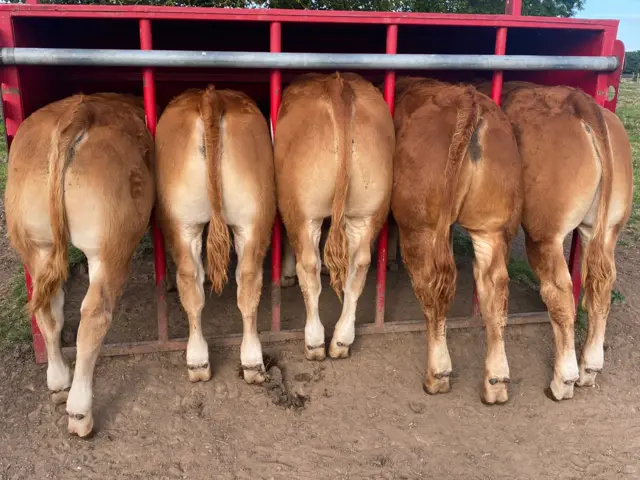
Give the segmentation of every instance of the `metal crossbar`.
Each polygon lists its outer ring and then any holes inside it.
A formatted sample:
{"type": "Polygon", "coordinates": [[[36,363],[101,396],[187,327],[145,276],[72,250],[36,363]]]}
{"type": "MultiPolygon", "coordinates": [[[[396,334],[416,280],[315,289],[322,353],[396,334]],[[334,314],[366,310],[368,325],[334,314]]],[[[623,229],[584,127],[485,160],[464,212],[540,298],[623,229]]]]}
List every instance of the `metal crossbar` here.
{"type": "Polygon", "coordinates": [[[456,55],[434,54],[361,54],[238,52],[163,50],[68,49],[46,48],[2,48],[0,52],[0,65],[139,67],[193,67],[293,69],[430,70],[500,70],[504,71],[571,70],[605,72],[615,71],[621,62],[614,56],[546,56],[528,55],[456,55]]]}

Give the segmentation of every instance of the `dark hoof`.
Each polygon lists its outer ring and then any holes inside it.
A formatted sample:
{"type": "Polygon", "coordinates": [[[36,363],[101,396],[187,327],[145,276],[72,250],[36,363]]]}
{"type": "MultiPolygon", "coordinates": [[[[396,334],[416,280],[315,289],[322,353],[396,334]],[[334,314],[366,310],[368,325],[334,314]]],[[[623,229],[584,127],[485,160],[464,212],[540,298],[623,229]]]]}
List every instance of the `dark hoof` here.
{"type": "Polygon", "coordinates": [[[191,370],[195,370],[208,369],[209,367],[209,363],[203,363],[205,364],[197,365],[187,365],[188,369],[191,370]]]}
{"type": "Polygon", "coordinates": [[[544,390],[544,393],[547,397],[548,398],[557,403],[561,402],[554,396],[552,391],[550,387],[546,387],[544,390]]]}

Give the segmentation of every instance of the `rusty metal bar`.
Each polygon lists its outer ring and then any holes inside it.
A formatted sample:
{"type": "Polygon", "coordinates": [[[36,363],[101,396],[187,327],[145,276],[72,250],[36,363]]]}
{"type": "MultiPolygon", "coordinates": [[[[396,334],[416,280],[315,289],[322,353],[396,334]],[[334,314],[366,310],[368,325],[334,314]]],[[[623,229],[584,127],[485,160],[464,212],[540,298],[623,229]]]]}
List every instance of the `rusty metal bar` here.
{"type": "MultiPolygon", "coordinates": [[[[186,350],[188,339],[182,338],[164,342],[149,341],[124,344],[109,344],[103,345],[100,356],[115,356],[161,352],[178,351],[186,350]]],[[[399,322],[386,322],[383,327],[379,327],[372,323],[356,326],[356,336],[379,334],[422,332],[426,330],[426,324],[423,319],[399,322]]],[[[304,328],[277,332],[266,331],[259,334],[261,343],[275,343],[287,341],[304,339],[304,328]]],[[[534,313],[516,314],[508,316],[507,322],[509,326],[517,325],[549,323],[548,312],[536,312],[534,313]]],[[[484,327],[483,323],[477,318],[460,317],[447,320],[447,329],[455,329],[484,327]]],[[[210,337],[206,339],[210,346],[233,346],[240,345],[242,341],[242,334],[233,334],[233,335],[210,337]]],[[[75,354],[76,347],[64,347],[63,354],[71,356],[75,354]]],[[[327,330],[327,339],[331,338],[333,331],[327,330]]]]}

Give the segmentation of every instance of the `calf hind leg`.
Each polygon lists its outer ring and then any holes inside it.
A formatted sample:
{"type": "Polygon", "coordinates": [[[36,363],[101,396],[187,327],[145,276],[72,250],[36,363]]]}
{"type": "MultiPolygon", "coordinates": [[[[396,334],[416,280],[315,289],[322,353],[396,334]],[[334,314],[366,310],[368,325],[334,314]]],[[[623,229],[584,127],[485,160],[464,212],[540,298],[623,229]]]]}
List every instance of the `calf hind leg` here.
{"type": "Polygon", "coordinates": [[[296,259],[296,270],[305,303],[307,316],[305,327],[305,357],[309,360],[324,360],[326,356],[324,337],[324,329],[319,316],[319,299],[321,291],[321,280],[320,276],[321,260],[319,248],[322,220],[316,219],[314,220],[305,220],[297,233],[294,243],[296,259]]]}
{"type": "MultiPolygon", "coordinates": [[[[587,336],[580,359],[578,386],[594,386],[597,373],[601,372],[604,364],[604,342],[607,319],[609,314],[611,302],[611,292],[616,276],[616,270],[614,256],[614,251],[618,236],[610,230],[606,236],[604,248],[599,252],[593,252],[585,258],[583,265],[587,272],[585,280],[585,300],[588,317],[588,329],[587,336]]],[[[583,251],[587,252],[589,248],[588,241],[590,232],[581,228],[580,232],[583,239],[583,251]]]]}
{"type": "MultiPolygon", "coordinates": [[[[64,321],[63,311],[64,301],[64,290],[60,287],[50,300],[49,305],[35,312],[36,321],[44,339],[47,353],[47,384],[51,394],[52,401],[57,404],[66,402],[71,384],[71,372],[62,355],[61,348],[61,333],[64,321]]],[[[35,255],[36,260],[30,264],[31,274],[36,275],[49,251],[41,248],[35,255]]]]}
{"type": "Polygon", "coordinates": [[[93,376],[96,363],[102,343],[111,323],[113,308],[126,280],[130,262],[123,262],[118,266],[102,263],[98,256],[88,257],[89,267],[90,285],[81,307],[81,319],[77,337],[77,347],[76,362],[73,381],[67,402],[67,412],[69,416],[68,429],[69,433],[84,437],[90,434],[93,428],[92,403],[92,396],[93,376]]]}
{"type": "MultiPolygon", "coordinates": [[[[245,380],[248,384],[265,382],[265,373],[261,345],[257,330],[257,311],[261,293],[263,276],[262,265],[264,258],[265,245],[261,245],[256,237],[255,228],[233,227],[236,252],[238,256],[238,263],[236,271],[237,293],[237,302],[243,321],[243,337],[241,347],[241,363],[245,380]]],[[[261,243],[268,243],[267,239],[261,243]]]]}
{"type": "Polygon", "coordinates": [[[561,238],[542,242],[535,242],[527,235],[526,242],[528,259],[541,284],[540,292],[543,300],[546,304],[553,328],[555,343],[555,359],[554,374],[547,395],[554,400],[568,399],[573,397],[575,383],[579,378],[575,349],[574,334],[575,308],[572,290],[572,282],[564,256],[561,238]]]}
{"type": "Polygon", "coordinates": [[[336,325],[329,351],[330,358],[345,358],[349,356],[349,350],[355,338],[355,318],[358,300],[363,290],[367,274],[371,261],[371,245],[374,234],[374,217],[361,217],[357,218],[347,217],[345,223],[346,234],[348,241],[349,264],[344,289],[343,307],[340,318],[336,325]]]}
{"type": "Polygon", "coordinates": [[[411,278],[415,293],[421,304],[427,325],[426,339],[427,343],[427,367],[423,387],[428,394],[445,393],[450,390],[450,377],[452,366],[446,339],[446,320],[445,316],[455,292],[456,269],[452,253],[450,250],[447,257],[436,260],[434,254],[434,232],[426,229],[423,231],[400,235],[401,254],[411,278]]]}
{"type": "Polygon", "coordinates": [[[506,355],[503,335],[507,317],[508,283],[508,274],[505,261],[506,259],[507,243],[502,232],[498,233],[482,233],[470,232],[473,243],[474,253],[474,277],[477,289],[480,308],[486,326],[487,340],[487,352],[485,362],[485,376],[483,384],[482,400],[488,404],[505,403],[508,399],[509,368],[506,355]]]}
{"type": "Polygon", "coordinates": [[[186,356],[189,380],[192,382],[207,381],[211,378],[211,372],[207,342],[204,338],[201,325],[201,313],[204,306],[204,270],[201,257],[203,224],[198,225],[185,225],[175,229],[178,233],[172,250],[177,271],[176,281],[181,302],[187,314],[189,322],[189,336],[186,356]]]}

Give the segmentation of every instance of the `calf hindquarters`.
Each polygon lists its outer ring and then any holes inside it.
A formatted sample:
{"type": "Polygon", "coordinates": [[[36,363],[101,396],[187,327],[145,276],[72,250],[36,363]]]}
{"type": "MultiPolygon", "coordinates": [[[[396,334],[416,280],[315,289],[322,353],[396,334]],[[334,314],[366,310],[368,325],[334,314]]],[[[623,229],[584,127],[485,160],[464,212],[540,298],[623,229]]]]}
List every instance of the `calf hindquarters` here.
{"type": "Polygon", "coordinates": [[[392,176],[391,167],[394,139],[391,117],[380,93],[370,84],[355,74],[308,75],[293,83],[284,93],[275,142],[276,175],[279,207],[296,259],[296,268],[307,310],[305,333],[305,354],[307,359],[325,359],[324,328],[319,318],[318,303],[321,289],[320,276],[321,265],[319,248],[320,232],[323,219],[331,215],[332,221],[325,248],[325,259],[331,275],[332,285],[340,297],[344,293],[343,311],[336,327],[329,351],[334,358],[347,356],[355,335],[355,313],[358,299],[362,291],[371,256],[371,244],[388,215],[392,176]]]}
{"type": "Polygon", "coordinates": [[[10,239],[33,275],[35,292],[29,305],[45,338],[48,358],[47,382],[56,403],[67,401],[70,433],[87,436],[93,428],[92,405],[93,373],[100,347],[110,325],[113,309],[128,276],[132,255],[147,227],[154,197],[152,170],[153,141],[145,126],[143,109],[129,98],[106,94],[106,95],[75,96],[50,105],[36,112],[23,123],[17,133],[10,154],[10,174],[6,195],[7,220],[10,239]],[[60,350],[60,333],[62,328],[64,298],[63,285],[68,273],[67,244],[69,240],[88,257],[90,285],[81,307],[81,319],[77,339],[77,355],[73,382],[60,350]]]}
{"type": "Polygon", "coordinates": [[[583,92],[567,87],[545,87],[528,84],[508,83],[503,100],[503,107],[518,134],[520,152],[524,163],[525,198],[522,224],[526,235],[528,259],[541,283],[541,293],[553,324],[556,352],[554,375],[547,393],[556,400],[572,398],[575,385],[593,385],[596,374],[603,368],[603,343],[612,285],[615,279],[614,251],[618,236],[629,217],[632,199],[631,151],[628,138],[621,123],[614,114],[605,110],[583,92]],[[575,228],[579,229],[583,247],[582,271],[589,322],[589,329],[579,366],[576,357],[574,336],[575,308],[572,282],[563,253],[563,239],[575,228]]]}
{"type": "Polygon", "coordinates": [[[474,272],[482,315],[487,327],[488,343],[482,399],[487,403],[506,402],[509,373],[502,332],[506,323],[508,278],[506,268],[508,245],[516,231],[521,207],[520,164],[516,145],[508,122],[489,98],[477,94],[471,87],[453,86],[434,81],[407,78],[398,81],[395,123],[398,141],[394,163],[394,188],[392,200],[392,211],[399,228],[402,255],[427,321],[427,370],[423,386],[428,393],[448,392],[451,363],[446,341],[445,317],[455,292],[456,271],[451,244],[450,228],[455,221],[468,230],[474,245],[474,272]]]}
{"type": "Polygon", "coordinates": [[[275,198],[272,147],[266,122],[253,102],[243,94],[226,90],[216,91],[211,85],[206,91],[187,91],[172,101],[161,117],[156,138],[158,198],[160,221],[177,269],[177,284],[182,304],[189,318],[190,331],[187,352],[188,375],[191,381],[208,380],[211,375],[207,343],[202,333],[201,314],[204,304],[204,269],[201,258],[203,228],[209,223],[207,239],[207,269],[214,289],[219,292],[226,282],[230,247],[228,226],[232,229],[238,261],[236,272],[238,306],[243,320],[243,340],[241,346],[241,358],[245,381],[251,383],[264,381],[264,367],[257,329],[257,311],[262,285],[262,265],[270,237],[271,228],[275,215],[275,198]]]}

